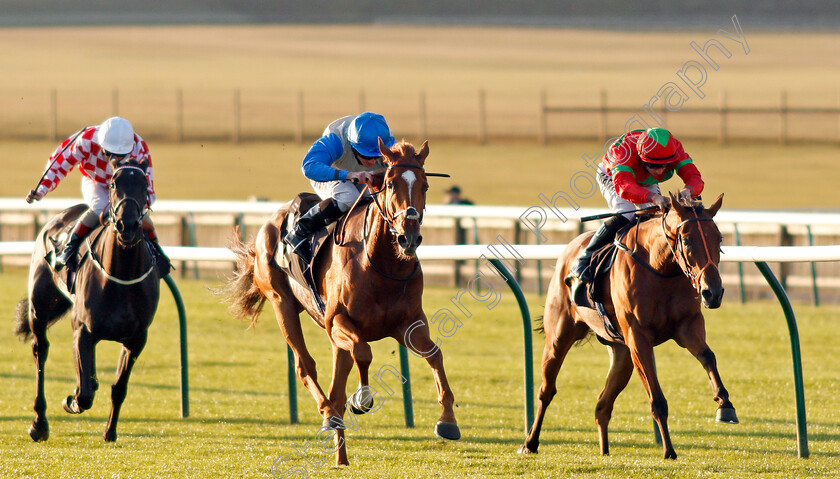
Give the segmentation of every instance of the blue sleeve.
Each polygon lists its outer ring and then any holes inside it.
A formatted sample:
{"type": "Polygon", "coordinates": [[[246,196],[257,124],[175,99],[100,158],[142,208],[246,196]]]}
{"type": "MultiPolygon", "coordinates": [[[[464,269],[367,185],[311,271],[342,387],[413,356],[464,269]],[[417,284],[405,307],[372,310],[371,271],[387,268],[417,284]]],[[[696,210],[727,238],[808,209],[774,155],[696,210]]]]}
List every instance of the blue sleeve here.
{"type": "Polygon", "coordinates": [[[313,144],[305,156],[302,163],[302,170],[304,175],[309,179],[316,181],[323,181],[346,180],[347,172],[332,167],[331,164],[343,154],[343,146],[341,140],[335,133],[331,133],[320,138],[313,144]]]}

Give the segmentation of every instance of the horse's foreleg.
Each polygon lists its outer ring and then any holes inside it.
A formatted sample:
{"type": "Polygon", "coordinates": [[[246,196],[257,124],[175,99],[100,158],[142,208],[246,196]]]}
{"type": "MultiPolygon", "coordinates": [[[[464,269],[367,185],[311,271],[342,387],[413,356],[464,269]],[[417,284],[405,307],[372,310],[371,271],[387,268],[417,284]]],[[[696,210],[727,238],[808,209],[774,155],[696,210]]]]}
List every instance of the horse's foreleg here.
{"type": "Polygon", "coordinates": [[[605,386],[599,396],[596,408],[596,423],[598,428],[600,449],[602,455],[609,455],[608,427],[616,398],[626,387],[632,375],[633,365],[629,350],[626,346],[618,344],[610,344],[608,347],[611,363],[605,386]]]}
{"type": "Polygon", "coordinates": [[[127,394],[127,386],[134,363],[146,344],[147,335],[145,332],[142,336],[128,345],[123,345],[118,363],[116,382],[112,385],[111,396],[112,407],[103,437],[106,442],[115,442],[117,437],[116,429],[121,406],[127,394]]]}
{"type": "Polygon", "coordinates": [[[423,315],[420,320],[419,328],[414,326],[419,322],[409,323],[399,330],[395,338],[398,342],[418,355],[425,358],[432,369],[438,393],[438,401],[442,408],[442,413],[435,427],[435,435],[444,439],[458,440],[461,436],[454,413],[454,395],[446,377],[443,361],[443,354],[439,347],[431,340],[427,320],[423,315]]]}
{"type": "Polygon", "coordinates": [[[554,331],[546,331],[546,342],[542,357],[542,378],[538,396],[538,409],[535,420],[524,443],[517,451],[522,454],[537,453],[539,445],[539,438],[544,417],[551,402],[557,391],[556,380],[565,358],[572,345],[579,336],[584,335],[587,328],[583,324],[581,332],[576,333],[574,323],[570,315],[563,320],[563,325],[559,329],[558,338],[552,338],[554,331]]]}
{"type": "Polygon", "coordinates": [[[77,325],[74,334],[74,359],[77,377],[77,386],[74,395],[65,397],[63,404],[65,411],[72,414],[79,414],[92,407],[96,388],[96,379],[94,355],[95,342],[92,336],[83,325],[77,325]]]}
{"type": "Polygon", "coordinates": [[[34,335],[32,346],[32,350],[36,366],[36,398],[34,404],[34,410],[36,413],[36,417],[29,429],[29,435],[35,441],[46,441],[49,437],[49,428],[46,416],[46,404],[44,384],[45,368],[45,363],[47,359],[49,350],[49,342],[46,336],[46,329],[45,325],[38,325],[34,321],[29,324],[36,326],[31,328],[34,335]]]}
{"type": "MultiPolygon", "coordinates": [[[[330,338],[335,346],[349,352],[359,371],[360,382],[359,389],[350,397],[349,405],[353,413],[357,415],[364,414],[370,411],[374,405],[374,398],[369,387],[369,370],[372,359],[372,352],[368,343],[361,338],[355,326],[347,316],[340,314],[334,317],[331,325],[330,338]]],[[[336,406],[338,403],[333,402],[336,406]]]]}
{"type": "Polygon", "coordinates": [[[672,444],[667,424],[668,406],[657,377],[653,357],[653,347],[643,334],[630,329],[625,335],[634,365],[650,398],[651,409],[652,415],[658,426],[661,435],[665,459],[676,459],[677,456],[672,444]]]}
{"type": "Polygon", "coordinates": [[[718,370],[715,355],[706,343],[704,323],[701,316],[699,321],[689,322],[679,330],[675,339],[677,343],[688,350],[700,363],[706,372],[710,380],[714,395],[714,399],[719,405],[716,415],[716,422],[733,423],[739,423],[736,411],[729,398],[729,394],[724,386],[718,370]]]}

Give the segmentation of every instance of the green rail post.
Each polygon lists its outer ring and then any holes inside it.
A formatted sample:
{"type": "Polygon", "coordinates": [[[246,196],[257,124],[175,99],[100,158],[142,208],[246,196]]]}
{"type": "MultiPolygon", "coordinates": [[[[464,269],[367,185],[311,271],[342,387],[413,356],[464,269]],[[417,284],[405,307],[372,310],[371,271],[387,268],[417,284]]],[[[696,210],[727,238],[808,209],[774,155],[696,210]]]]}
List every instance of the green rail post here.
{"type": "MultiPolygon", "coordinates": [[[[819,296],[817,282],[816,263],[812,262],[810,264],[812,280],[813,300],[815,306],[819,306],[819,296]]],[[[810,225],[806,225],[808,238],[809,246],[813,246],[813,236],[810,225]]]]}
{"type": "Polygon", "coordinates": [[[756,265],[769,284],[779,301],[782,307],[786,318],[790,336],[793,367],[796,411],[798,454],[800,458],[809,458],[804,391],[804,386],[798,330],[794,313],[788,297],[784,289],[765,261],[757,261],[756,265]]]}
{"type": "Polygon", "coordinates": [[[410,379],[410,375],[408,363],[408,355],[407,350],[404,346],[400,345],[399,349],[400,351],[401,373],[405,380],[402,385],[404,402],[404,407],[405,423],[407,428],[414,428],[414,423],[412,397],[410,379]]]}
{"type": "Polygon", "coordinates": [[[297,424],[298,420],[297,401],[296,386],[295,361],[294,353],[289,345],[287,343],[287,358],[288,372],[287,376],[289,395],[289,402],[290,424],[297,424]]]}
{"type": "Polygon", "coordinates": [[[179,320],[180,352],[180,379],[181,401],[181,417],[185,418],[189,417],[189,391],[188,368],[187,343],[187,336],[186,313],[183,301],[179,291],[174,281],[169,274],[163,278],[168,286],[172,294],[178,310],[179,320]]]}
{"type": "Polygon", "coordinates": [[[488,260],[506,280],[508,285],[513,292],[517,300],[522,315],[523,327],[524,355],[525,410],[525,431],[527,434],[534,420],[534,404],[532,350],[533,350],[531,329],[530,314],[528,306],[521,288],[516,280],[504,266],[498,258],[490,258],[488,260]]]}

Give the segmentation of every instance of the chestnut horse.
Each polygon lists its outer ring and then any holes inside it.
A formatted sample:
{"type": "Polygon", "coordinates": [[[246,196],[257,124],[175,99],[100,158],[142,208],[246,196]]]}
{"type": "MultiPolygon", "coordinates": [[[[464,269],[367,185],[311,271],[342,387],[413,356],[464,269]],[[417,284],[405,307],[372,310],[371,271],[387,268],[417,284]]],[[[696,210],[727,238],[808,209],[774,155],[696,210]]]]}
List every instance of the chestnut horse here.
{"type": "Polygon", "coordinates": [[[16,318],[16,333],[25,338],[34,335],[32,349],[36,364],[37,394],[34,405],[36,417],[29,429],[30,437],[36,441],[46,441],[49,435],[44,388],[44,368],[49,348],[46,330],[72,307],[72,322],[77,383],[75,393],[63,401],[63,408],[70,414],[80,414],[91,407],[98,384],[95,368],[95,345],[102,340],[116,341],[123,345],[118,363],[117,378],[111,389],[112,408],[103,437],[108,442],[116,441],[118,416],[127,392],[127,385],[133,365],[146,344],[148,328],[153,320],[159,297],[159,278],[154,255],[146,242],[141,223],[148,210],[146,164],[131,159],[122,162],[110,161],[112,172],[109,194],[111,208],[106,211],[111,221],[94,230],[79,250],[84,254],[75,276],[74,294],[66,288],[67,268],[56,271],[52,262],[57,252],[53,238],[68,234],[87,207],[82,204],[70,208],[53,217],[39,233],[30,265],[28,297],[19,301],[16,318]]]}
{"type": "Polygon", "coordinates": [[[662,216],[633,225],[622,240],[627,249],[621,248],[609,273],[600,279],[601,298],[608,316],[613,319],[613,328],[622,334],[620,339],[608,331],[604,321],[595,310],[576,306],[570,299],[570,292],[564,281],[571,265],[592,234],[583,234],[571,242],[560,257],[548,290],[543,325],[546,338],[542,361],[542,381],[539,393],[538,415],[519,453],[537,453],[542,423],[547,409],[556,392],[556,379],[565,357],[572,345],[593,331],[609,348],[611,363],[604,388],[599,397],[595,413],[601,453],[609,455],[608,426],[616,398],[626,386],[635,367],[650,398],[651,412],[661,434],[665,458],[676,459],[667,424],[668,408],[655,371],[653,347],[671,339],[695,356],[708,374],[718,408],[716,418],[717,422],[738,423],[737,415],[718,372],[715,356],[706,342],[705,324],[700,305],[713,309],[720,306],[724,292],[718,268],[722,236],[713,220],[722,203],[722,194],[708,210],[699,204],[683,205],[671,194],[672,207],[662,216]]]}
{"type": "Polygon", "coordinates": [[[226,289],[233,313],[238,317],[256,321],[267,299],[271,302],[280,328],[293,352],[298,376],[315,400],[326,427],[335,431],[336,464],[348,464],[344,436],[343,416],[347,402],[357,414],[370,411],[373,405],[367,384],[372,355],[368,342],[390,337],[426,358],[433,371],[442,411],[434,434],[447,439],[461,438],[453,410],[454,398],[445,374],[442,353],[430,338],[427,319],[422,308],[423,274],[415,252],[422,239],[420,230],[428,186],[423,166],[429,151],[427,141],[417,153],[412,145],[402,142],[389,149],[380,141],[380,150],[387,168],[380,188],[372,191],[373,201],[363,208],[351,208],[335,232],[338,243],[328,242],[315,259],[314,277],[319,290],[325,297],[326,311],[322,314],[308,288],[291,279],[275,264],[274,253],[282,237],[281,228],[284,223],[291,203],[282,206],[259,231],[253,243],[246,245],[234,236],[231,247],[237,256],[237,269],[226,289]],[[304,310],[325,330],[333,348],[333,375],[328,396],[324,393],[317,379],[315,362],[308,351],[301,328],[299,314],[304,310]],[[354,362],[360,374],[360,387],[348,401],[345,388],[354,362]]]}

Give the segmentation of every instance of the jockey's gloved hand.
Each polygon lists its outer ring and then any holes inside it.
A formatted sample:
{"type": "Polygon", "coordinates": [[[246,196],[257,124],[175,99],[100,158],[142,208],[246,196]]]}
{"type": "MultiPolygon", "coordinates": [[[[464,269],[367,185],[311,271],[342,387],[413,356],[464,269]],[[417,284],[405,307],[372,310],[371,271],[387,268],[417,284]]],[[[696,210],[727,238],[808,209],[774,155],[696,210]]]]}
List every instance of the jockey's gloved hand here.
{"type": "Polygon", "coordinates": [[[37,190],[30,190],[30,191],[25,198],[26,202],[30,204],[31,204],[35,201],[41,200],[44,196],[44,193],[39,189],[37,190]]]}
{"type": "Polygon", "coordinates": [[[670,198],[665,197],[659,194],[654,194],[651,198],[651,202],[655,204],[655,205],[659,207],[660,211],[664,212],[670,205],[670,198]]]}
{"type": "Polygon", "coordinates": [[[686,201],[686,202],[691,200],[693,196],[692,192],[689,188],[685,188],[679,192],[679,196],[681,200],[686,201]]]}

